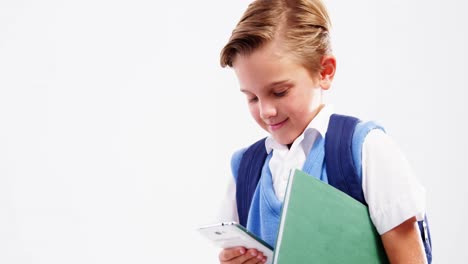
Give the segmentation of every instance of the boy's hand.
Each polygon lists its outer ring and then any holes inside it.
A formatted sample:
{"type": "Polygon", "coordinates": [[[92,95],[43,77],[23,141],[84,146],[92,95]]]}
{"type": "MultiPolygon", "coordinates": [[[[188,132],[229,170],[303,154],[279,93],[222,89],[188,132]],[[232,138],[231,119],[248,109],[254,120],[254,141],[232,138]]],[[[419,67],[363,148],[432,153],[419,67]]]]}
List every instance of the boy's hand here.
{"type": "Polygon", "coordinates": [[[243,247],[236,247],[234,248],[230,248],[224,249],[220,252],[219,256],[219,260],[221,264],[251,264],[264,263],[266,262],[266,258],[263,253],[255,249],[246,249],[243,247]]]}

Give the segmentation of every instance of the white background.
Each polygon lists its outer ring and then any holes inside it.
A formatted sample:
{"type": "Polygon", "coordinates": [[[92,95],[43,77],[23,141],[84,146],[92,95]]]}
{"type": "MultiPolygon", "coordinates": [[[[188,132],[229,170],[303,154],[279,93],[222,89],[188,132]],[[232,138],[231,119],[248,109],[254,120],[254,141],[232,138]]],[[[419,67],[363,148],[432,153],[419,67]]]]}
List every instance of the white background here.
{"type": "MultiPolygon", "coordinates": [[[[217,250],[195,232],[195,226],[212,223],[229,175],[229,162],[231,153],[264,135],[250,117],[233,72],[219,67],[219,53],[249,1],[113,1],[107,0],[62,1],[0,0],[0,263],[10,264],[115,263],[217,263],[217,250]]],[[[333,47],[338,60],[338,70],[334,86],[327,99],[338,112],[380,121],[405,152],[419,178],[427,189],[428,211],[433,238],[434,263],[460,263],[465,260],[467,201],[467,108],[466,104],[468,45],[467,1],[333,1],[327,3],[333,23],[333,47]]]]}

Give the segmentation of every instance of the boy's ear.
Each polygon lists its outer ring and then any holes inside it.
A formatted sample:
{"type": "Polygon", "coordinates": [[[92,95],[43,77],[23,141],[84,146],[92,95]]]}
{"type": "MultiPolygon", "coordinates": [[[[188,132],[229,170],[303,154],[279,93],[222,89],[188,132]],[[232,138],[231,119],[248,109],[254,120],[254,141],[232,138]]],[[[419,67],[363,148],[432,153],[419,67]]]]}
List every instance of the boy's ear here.
{"type": "Polygon", "coordinates": [[[331,86],[331,84],[333,80],[336,69],[336,60],[334,56],[332,55],[326,55],[322,57],[321,62],[322,69],[320,72],[320,87],[324,90],[328,90],[331,86]]]}

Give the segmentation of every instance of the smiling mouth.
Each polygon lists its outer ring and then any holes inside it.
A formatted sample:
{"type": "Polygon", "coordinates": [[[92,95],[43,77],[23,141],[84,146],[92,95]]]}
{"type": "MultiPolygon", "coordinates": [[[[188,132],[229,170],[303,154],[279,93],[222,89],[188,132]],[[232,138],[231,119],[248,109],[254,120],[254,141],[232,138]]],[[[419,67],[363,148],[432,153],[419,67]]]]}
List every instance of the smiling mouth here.
{"type": "Polygon", "coordinates": [[[275,124],[268,124],[269,128],[273,131],[280,129],[287,121],[289,119],[285,119],[285,120],[275,124]]]}

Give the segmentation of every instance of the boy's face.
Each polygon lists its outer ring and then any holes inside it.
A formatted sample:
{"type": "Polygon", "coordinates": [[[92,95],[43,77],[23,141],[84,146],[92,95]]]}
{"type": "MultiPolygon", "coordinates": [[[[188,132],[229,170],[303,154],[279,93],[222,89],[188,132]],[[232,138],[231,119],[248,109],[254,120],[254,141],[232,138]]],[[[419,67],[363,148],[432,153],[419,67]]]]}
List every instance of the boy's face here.
{"type": "Polygon", "coordinates": [[[239,81],[241,91],[246,95],[250,111],[257,123],[265,130],[270,133],[275,140],[281,144],[291,144],[304,130],[308,124],[320,110],[322,103],[322,89],[320,86],[319,72],[313,75],[305,68],[290,57],[281,55],[279,47],[273,42],[258,49],[249,55],[237,55],[234,60],[233,67],[239,81]]]}

